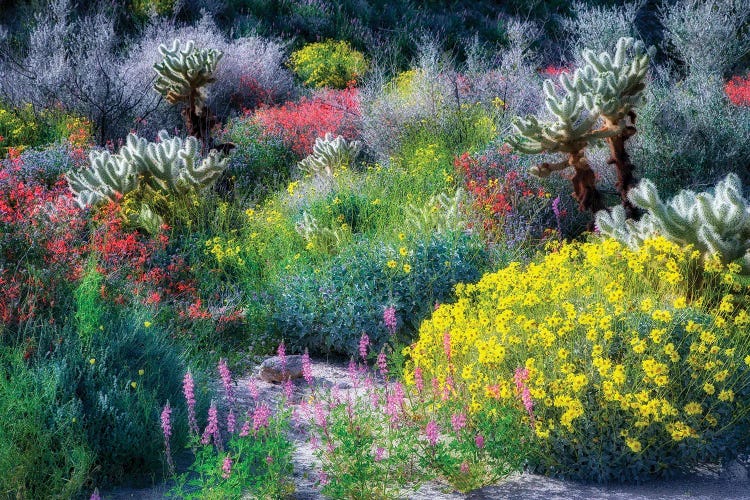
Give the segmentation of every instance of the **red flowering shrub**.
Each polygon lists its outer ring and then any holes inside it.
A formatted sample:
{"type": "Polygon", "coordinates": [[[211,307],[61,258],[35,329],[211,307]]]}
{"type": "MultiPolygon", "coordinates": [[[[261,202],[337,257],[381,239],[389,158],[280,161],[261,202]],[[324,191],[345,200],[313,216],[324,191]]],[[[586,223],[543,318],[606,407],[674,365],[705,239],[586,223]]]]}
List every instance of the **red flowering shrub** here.
{"type": "Polygon", "coordinates": [[[750,76],[743,78],[739,76],[735,76],[726,83],[725,87],[725,91],[731,103],[737,106],[750,106],[750,76]]]}
{"type": "Polygon", "coordinates": [[[337,135],[341,135],[350,140],[356,139],[359,135],[360,104],[358,90],[353,87],[342,90],[330,90],[317,94],[311,98],[303,98],[296,102],[290,102],[278,107],[261,107],[254,115],[266,133],[281,137],[298,156],[303,157],[311,153],[316,138],[324,136],[328,132],[337,135]]]}
{"type": "Polygon", "coordinates": [[[551,65],[548,66],[541,70],[541,74],[547,78],[555,78],[559,77],[562,73],[570,73],[570,69],[566,67],[558,67],[551,65]]]}
{"type": "Polygon", "coordinates": [[[505,145],[499,149],[475,156],[465,153],[454,159],[454,166],[458,175],[463,181],[464,187],[471,196],[470,214],[474,224],[478,224],[491,241],[504,241],[508,243],[520,243],[522,238],[537,234],[542,235],[549,219],[548,207],[550,196],[537,180],[520,169],[514,169],[511,164],[519,157],[510,154],[509,146],[505,145]]]}

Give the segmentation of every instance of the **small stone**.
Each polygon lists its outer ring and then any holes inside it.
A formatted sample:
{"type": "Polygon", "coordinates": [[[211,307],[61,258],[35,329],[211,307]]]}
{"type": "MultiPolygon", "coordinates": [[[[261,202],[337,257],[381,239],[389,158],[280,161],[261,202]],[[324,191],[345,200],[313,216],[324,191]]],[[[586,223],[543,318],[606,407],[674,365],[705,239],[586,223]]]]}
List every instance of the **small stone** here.
{"type": "Polygon", "coordinates": [[[279,383],[284,382],[287,378],[296,379],[302,377],[302,355],[286,355],[286,372],[282,366],[281,359],[277,356],[270,357],[266,359],[261,363],[259,371],[259,378],[270,383],[279,383]]]}

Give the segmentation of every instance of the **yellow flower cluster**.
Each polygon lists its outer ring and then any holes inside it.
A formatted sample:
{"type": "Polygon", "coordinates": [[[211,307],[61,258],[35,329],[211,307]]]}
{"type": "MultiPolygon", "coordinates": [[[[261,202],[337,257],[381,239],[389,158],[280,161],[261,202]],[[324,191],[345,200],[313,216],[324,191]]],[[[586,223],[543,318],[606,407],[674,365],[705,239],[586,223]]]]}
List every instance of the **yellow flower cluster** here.
{"type": "MultiPolygon", "coordinates": [[[[748,410],[748,402],[739,400],[737,389],[749,383],[750,372],[743,363],[750,364],[750,341],[744,328],[750,321],[746,304],[739,300],[740,293],[719,292],[718,299],[701,298],[690,288],[703,273],[701,256],[690,248],[682,248],[662,238],[647,240],[640,250],[632,250],[610,239],[581,243],[553,244],[542,258],[525,266],[515,261],[500,271],[485,275],[478,283],[456,286],[457,302],[439,307],[421,326],[418,341],[404,350],[408,358],[405,380],[412,380],[417,365],[425,376],[445,385],[447,373],[461,373],[461,384],[453,384],[453,393],[477,411],[490,397],[523,407],[514,377],[519,368],[529,371],[525,384],[533,400],[533,415],[528,416],[541,443],[560,439],[581,443],[620,434],[619,451],[637,454],[649,450],[671,448],[688,439],[699,442],[702,430],[716,431],[719,420],[739,416],[748,410]],[[445,354],[445,337],[450,337],[451,356],[445,354]],[[591,436],[592,428],[600,428],[602,436],[591,436]]],[[[715,262],[711,271],[722,276],[721,283],[738,291],[737,269],[717,268],[715,262]]]]}
{"type": "Polygon", "coordinates": [[[219,265],[233,265],[244,266],[245,262],[241,255],[242,251],[241,247],[234,238],[217,237],[205,241],[206,248],[205,253],[214,256],[219,265]]]}

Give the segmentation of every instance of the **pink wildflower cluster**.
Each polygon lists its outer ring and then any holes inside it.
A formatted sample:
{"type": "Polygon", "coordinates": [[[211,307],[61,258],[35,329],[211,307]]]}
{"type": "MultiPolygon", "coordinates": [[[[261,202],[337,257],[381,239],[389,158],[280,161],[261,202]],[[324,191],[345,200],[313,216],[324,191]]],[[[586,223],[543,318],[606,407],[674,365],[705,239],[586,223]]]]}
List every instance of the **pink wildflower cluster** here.
{"type": "Polygon", "coordinates": [[[530,418],[533,426],[534,419],[533,410],[533,401],[527,384],[526,383],[529,378],[529,373],[527,369],[519,367],[515,370],[514,379],[517,393],[521,400],[530,418]]]}

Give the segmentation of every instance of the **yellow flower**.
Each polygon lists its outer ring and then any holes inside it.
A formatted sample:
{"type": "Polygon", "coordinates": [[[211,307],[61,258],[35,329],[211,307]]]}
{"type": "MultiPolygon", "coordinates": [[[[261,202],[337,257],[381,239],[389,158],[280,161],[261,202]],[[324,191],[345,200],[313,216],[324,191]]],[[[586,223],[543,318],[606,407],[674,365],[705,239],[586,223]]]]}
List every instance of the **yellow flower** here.
{"type": "Polygon", "coordinates": [[[399,239],[399,240],[403,241],[405,239],[406,235],[403,233],[399,233],[398,237],[399,239]]]}
{"type": "Polygon", "coordinates": [[[734,400],[734,392],[731,390],[721,390],[717,398],[721,401],[728,401],[730,402],[734,400]]]}
{"type": "Polygon", "coordinates": [[[626,440],[626,444],[630,450],[634,453],[640,453],[642,450],[642,446],[641,442],[636,439],[632,438],[627,438],[626,440]]]}
{"type": "Polygon", "coordinates": [[[138,371],[138,375],[141,376],[143,376],[145,374],[145,370],[143,369],[139,369],[138,371]]]}
{"type": "Polygon", "coordinates": [[[703,390],[709,395],[713,395],[715,392],[715,388],[713,384],[706,382],[703,386],[703,390]]]}
{"type": "Polygon", "coordinates": [[[673,307],[676,309],[682,309],[686,307],[687,306],[686,299],[685,297],[677,297],[673,302],[673,307]]]}
{"type": "Polygon", "coordinates": [[[409,273],[410,273],[412,268],[411,267],[409,264],[404,264],[403,267],[403,271],[408,274],[409,273]]]}
{"type": "Polygon", "coordinates": [[[399,252],[401,256],[406,256],[407,254],[408,253],[406,248],[404,247],[400,247],[399,252]]]}
{"type": "Polygon", "coordinates": [[[152,326],[152,322],[148,321],[145,321],[144,324],[145,327],[148,328],[152,326]]]}
{"type": "Polygon", "coordinates": [[[697,402],[691,402],[687,404],[686,404],[684,408],[685,413],[692,416],[694,415],[698,415],[702,413],[702,406],[697,402]]]}
{"type": "Polygon", "coordinates": [[[96,363],[96,359],[94,358],[90,358],[89,362],[92,366],[93,365],[96,363]]]}
{"type": "Polygon", "coordinates": [[[394,260],[389,260],[387,263],[387,267],[392,269],[396,267],[397,266],[397,262],[394,260]]]}
{"type": "Polygon", "coordinates": [[[135,381],[131,381],[130,386],[134,389],[138,388],[137,387],[137,383],[135,381]]]}

